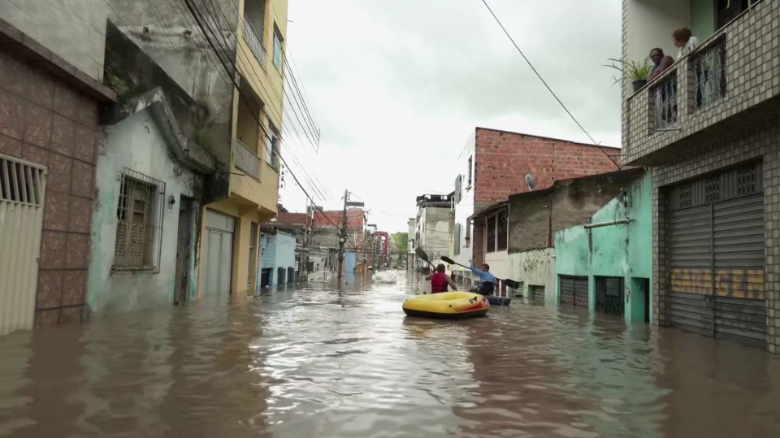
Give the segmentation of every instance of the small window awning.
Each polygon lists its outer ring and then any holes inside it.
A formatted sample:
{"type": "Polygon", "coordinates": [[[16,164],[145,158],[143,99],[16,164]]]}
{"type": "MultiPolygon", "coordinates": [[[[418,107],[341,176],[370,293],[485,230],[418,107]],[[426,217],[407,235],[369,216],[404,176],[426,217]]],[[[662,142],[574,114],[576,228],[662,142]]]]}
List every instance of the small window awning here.
{"type": "Polygon", "coordinates": [[[508,208],[509,201],[504,201],[487,206],[467,218],[467,221],[472,221],[476,219],[487,217],[493,214],[508,208]]]}

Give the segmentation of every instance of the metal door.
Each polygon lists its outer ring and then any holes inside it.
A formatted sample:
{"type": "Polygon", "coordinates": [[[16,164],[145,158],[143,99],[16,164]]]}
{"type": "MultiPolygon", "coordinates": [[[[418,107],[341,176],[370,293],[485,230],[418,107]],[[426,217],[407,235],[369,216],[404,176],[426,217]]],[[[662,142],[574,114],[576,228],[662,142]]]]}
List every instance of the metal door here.
{"type": "Polygon", "coordinates": [[[46,182],[46,171],[44,167],[0,155],[0,335],[19,329],[29,329],[33,327],[43,219],[44,201],[46,182]]]}
{"type": "Polygon", "coordinates": [[[545,287],[537,285],[529,285],[528,290],[529,299],[536,301],[536,300],[543,301],[545,297],[545,287]]]}
{"type": "Polygon", "coordinates": [[[588,287],[588,277],[580,276],[582,277],[574,277],[574,302],[575,306],[579,306],[583,307],[588,308],[589,304],[588,299],[589,292],[588,287]]]}
{"type": "Polygon", "coordinates": [[[596,295],[595,306],[596,311],[611,314],[623,316],[625,307],[624,280],[622,277],[595,277],[595,291],[596,295]]]}
{"type": "Polygon", "coordinates": [[[764,287],[764,268],[765,262],[763,176],[761,163],[751,163],[673,187],[669,191],[669,211],[666,221],[667,239],[666,248],[670,273],[671,305],[671,322],[675,326],[718,338],[727,338],[750,344],[764,346],[766,341],[766,309],[764,287]]]}
{"type": "Polygon", "coordinates": [[[280,286],[286,283],[285,278],[286,269],[279,267],[281,268],[277,268],[277,281],[275,285],[280,286]]]}
{"type": "Polygon", "coordinates": [[[234,218],[211,210],[207,210],[206,239],[205,253],[206,257],[204,276],[204,293],[230,293],[230,288],[233,245],[233,233],[235,222],[234,218]]]}
{"type": "Polygon", "coordinates": [[[574,304],[574,286],[575,284],[574,277],[568,276],[560,276],[560,304],[574,304]]]}
{"type": "Polygon", "coordinates": [[[191,245],[193,209],[193,204],[192,200],[182,197],[180,201],[178,228],[175,290],[174,301],[177,304],[186,301],[189,291],[189,279],[191,263],[191,245]]]}
{"type": "Polygon", "coordinates": [[[295,273],[294,268],[290,267],[291,268],[287,268],[287,283],[289,284],[294,283],[295,275],[295,273]]]}

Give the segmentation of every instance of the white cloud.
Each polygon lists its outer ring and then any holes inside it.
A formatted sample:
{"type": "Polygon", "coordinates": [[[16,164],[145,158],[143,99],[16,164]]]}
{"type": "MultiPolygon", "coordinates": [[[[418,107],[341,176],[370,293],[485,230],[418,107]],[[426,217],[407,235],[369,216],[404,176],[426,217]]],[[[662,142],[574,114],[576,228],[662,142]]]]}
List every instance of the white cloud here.
{"type": "MultiPolygon", "coordinates": [[[[481,126],[587,142],[584,135],[533,74],[479,0],[331,0],[295,0],[289,2],[288,46],[323,134],[319,153],[293,137],[285,140],[300,161],[335,196],[323,203],[326,208],[339,208],[345,187],[358,195],[373,212],[370,221],[390,232],[406,230],[406,219],[416,214],[415,197],[430,191],[445,193],[453,190],[456,157],[476,126],[481,126]]],[[[620,89],[612,84],[612,72],[601,65],[620,54],[620,3],[615,0],[576,1],[572,0],[491,0],[490,5],[548,83],[597,141],[618,147],[620,140],[620,89]]],[[[306,199],[287,174],[281,202],[292,211],[303,211],[306,199]]],[[[303,179],[303,172],[288,158],[295,174],[303,179]]]]}

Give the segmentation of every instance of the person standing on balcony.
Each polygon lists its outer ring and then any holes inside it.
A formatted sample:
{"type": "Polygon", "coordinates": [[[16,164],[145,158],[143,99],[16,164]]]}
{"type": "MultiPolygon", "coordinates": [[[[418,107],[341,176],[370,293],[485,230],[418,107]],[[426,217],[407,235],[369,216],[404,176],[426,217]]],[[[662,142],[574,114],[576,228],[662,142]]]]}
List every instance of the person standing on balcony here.
{"type": "Polygon", "coordinates": [[[699,43],[698,38],[694,36],[689,28],[686,27],[675,30],[672,35],[674,41],[674,45],[679,48],[677,60],[678,60],[693,50],[699,43]]]}
{"type": "Polygon", "coordinates": [[[658,76],[662,73],[674,63],[674,59],[670,56],[664,54],[663,50],[659,48],[651,49],[650,56],[651,61],[652,60],[653,64],[648,80],[652,80],[658,76]]]}

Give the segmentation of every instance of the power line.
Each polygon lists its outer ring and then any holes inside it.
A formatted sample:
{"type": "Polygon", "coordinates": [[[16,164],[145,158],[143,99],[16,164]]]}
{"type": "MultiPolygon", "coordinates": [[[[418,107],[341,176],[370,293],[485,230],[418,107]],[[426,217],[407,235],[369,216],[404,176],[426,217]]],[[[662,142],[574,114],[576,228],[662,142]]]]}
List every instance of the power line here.
{"type": "Polygon", "coordinates": [[[601,146],[585,129],[581,124],[558,97],[536,69],[520,48],[488,4],[486,0],[482,0],[483,3],[514,46],[532,70],[560,105],[577,125],[585,134],[607,157],[619,170],[622,167],[614,160],[611,157],[601,146]]]}

